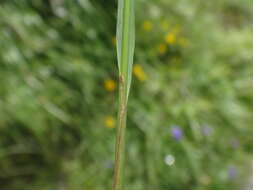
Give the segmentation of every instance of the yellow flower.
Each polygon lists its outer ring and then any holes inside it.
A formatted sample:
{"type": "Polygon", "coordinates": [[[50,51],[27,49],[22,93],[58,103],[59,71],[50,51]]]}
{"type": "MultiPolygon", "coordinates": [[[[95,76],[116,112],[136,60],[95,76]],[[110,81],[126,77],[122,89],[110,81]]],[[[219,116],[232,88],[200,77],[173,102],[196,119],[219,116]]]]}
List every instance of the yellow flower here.
{"type": "Polygon", "coordinates": [[[115,81],[111,79],[108,79],[104,81],[104,86],[106,90],[111,92],[115,90],[117,85],[116,86],[116,82],[115,81]]]}
{"type": "Polygon", "coordinates": [[[167,49],[167,45],[165,44],[160,44],[158,47],[158,51],[160,55],[162,55],[166,53],[167,49]]]}
{"type": "Polygon", "coordinates": [[[147,78],[147,76],[143,69],[139,64],[135,64],[133,67],[133,74],[141,81],[145,81],[147,78]]]}
{"type": "Polygon", "coordinates": [[[116,122],[114,118],[115,117],[110,116],[107,116],[104,121],[105,122],[105,126],[108,128],[115,128],[115,124],[116,122]]]}
{"type": "Polygon", "coordinates": [[[174,44],[176,41],[176,35],[173,33],[168,33],[165,37],[165,41],[169,44],[174,44]]]}
{"type": "Polygon", "coordinates": [[[111,41],[114,46],[116,46],[116,37],[114,37],[116,36],[112,37],[111,41]]]}
{"type": "Polygon", "coordinates": [[[151,31],[153,29],[153,25],[151,21],[144,21],[142,27],[145,31],[151,31]]]}

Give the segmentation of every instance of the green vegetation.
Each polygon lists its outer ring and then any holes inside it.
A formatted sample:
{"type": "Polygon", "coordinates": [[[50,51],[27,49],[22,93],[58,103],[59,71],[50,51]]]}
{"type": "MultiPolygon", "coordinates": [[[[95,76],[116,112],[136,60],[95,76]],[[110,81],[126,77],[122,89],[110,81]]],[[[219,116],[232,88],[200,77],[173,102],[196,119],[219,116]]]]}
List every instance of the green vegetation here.
{"type": "Polygon", "coordinates": [[[123,171],[124,167],[125,149],[125,137],[127,114],[128,98],[130,90],[132,74],[133,57],[134,53],[135,39],[135,17],[134,6],[135,0],[119,0],[118,6],[117,25],[117,55],[118,59],[119,79],[119,96],[118,117],[117,136],[115,152],[115,164],[113,186],[113,190],[121,190],[122,188],[123,171]]]}
{"type": "MultiPolygon", "coordinates": [[[[235,190],[242,189],[247,175],[247,163],[251,159],[253,123],[253,50],[253,7],[252,0],[215,0],[211,1],[195,0],[154,0],[148,1],[136,0],[136,42],[132,86],[129,98],[127,141],[124,185],[126,190],[168,190],[235,190]]],[[[108,0],[78,0],[74,1],[60,0],[2,0],[0,4],[0,182],[1,190],[103,190],[111,189],[112,185],[118,99],[118,74],[115,37],[117,9],[116,1],[108,0]]]]}

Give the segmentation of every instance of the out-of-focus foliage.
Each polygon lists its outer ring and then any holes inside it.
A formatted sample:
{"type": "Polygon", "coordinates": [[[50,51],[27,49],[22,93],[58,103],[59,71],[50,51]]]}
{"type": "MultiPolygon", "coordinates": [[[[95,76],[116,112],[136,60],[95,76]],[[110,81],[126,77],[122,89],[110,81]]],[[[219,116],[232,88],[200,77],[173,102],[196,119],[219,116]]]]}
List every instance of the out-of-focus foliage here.
{"type": "MultiPolygon", "coordinates": [[[[136,46],[135,63],[133,69],[133,87],[130,97],[127,140],[126,179],[126,189],[137,190],[168,190],[224,190],[241,189],[245,179],[245,162],[252,148],[253,98],[253,25],[253,5],[251,0],[214,0],[210,1],[196,0],[159,0],[147,1],[137,1],[136,46]]],[[[110,189],[112,180],[117,99],[117,72],[115,38],[116,12],[116,2],[111,0],[8,0],[3,0],[0,4],[0,180],[1,190],[53,190],[58,189],[79,190],[83,189],[98,190],[110,189]]]]}

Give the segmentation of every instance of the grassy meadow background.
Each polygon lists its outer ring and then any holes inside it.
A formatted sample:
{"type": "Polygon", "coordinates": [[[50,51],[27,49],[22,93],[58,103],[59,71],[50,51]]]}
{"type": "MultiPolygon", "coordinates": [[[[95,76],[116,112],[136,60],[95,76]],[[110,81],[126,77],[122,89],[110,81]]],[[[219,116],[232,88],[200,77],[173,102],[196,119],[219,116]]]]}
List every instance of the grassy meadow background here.
{"type": "MultiPolygon", "coordinates": [[[[130,96],[127,135],[127,146],[125,178],[125,190],[242,190],[247,182],[249,163],[252,159],[253,139],[253,6],[252,0],[214,0],[210,1],[196,0],[136,0],[136,50],[133,71],[133,81],[130,96]]],[[[1,0],[0,4],[0,190],[110,190],[112,185],[118,94],[116,47],[116,18],[117,2],[113,0],[1,0]]]]}

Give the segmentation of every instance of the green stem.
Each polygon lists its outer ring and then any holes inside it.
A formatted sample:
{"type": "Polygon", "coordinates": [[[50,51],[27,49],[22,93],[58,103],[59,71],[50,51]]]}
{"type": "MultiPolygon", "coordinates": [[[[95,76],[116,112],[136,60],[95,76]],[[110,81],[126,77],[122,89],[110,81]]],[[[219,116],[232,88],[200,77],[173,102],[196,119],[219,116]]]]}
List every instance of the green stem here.
{"type": "Polygon", "coordinates": [[[126,86],[124,80],[124,78],[120,77],[120,81],[119,100],[119,104],[118,123],[117,135],[116,144],[115,163],[114,175],[114,179],[113,190],[119,190],[121,189],[122,181],[122,172],[124,160],[125,146],[125,138],[127,110],[127,102],[125,97],[126,95],[125,90],[124,90],[126,86]]]}
{"type": "Polygon", "coordinates": [[[123,169],[125,149],[125,134],[126,128],[127,108],[128,96],[130,89],[132,69],[133,58],[134,50],[134,0],[118,0],[119,3],[118,8],[118,12],[117,35],[117,52],[118,56],[119,76],[119,96],[118,119],[118,123],[116,144],[115,163],[114,175],[113,190],[121,190],[123,174],[123,169]]]}

